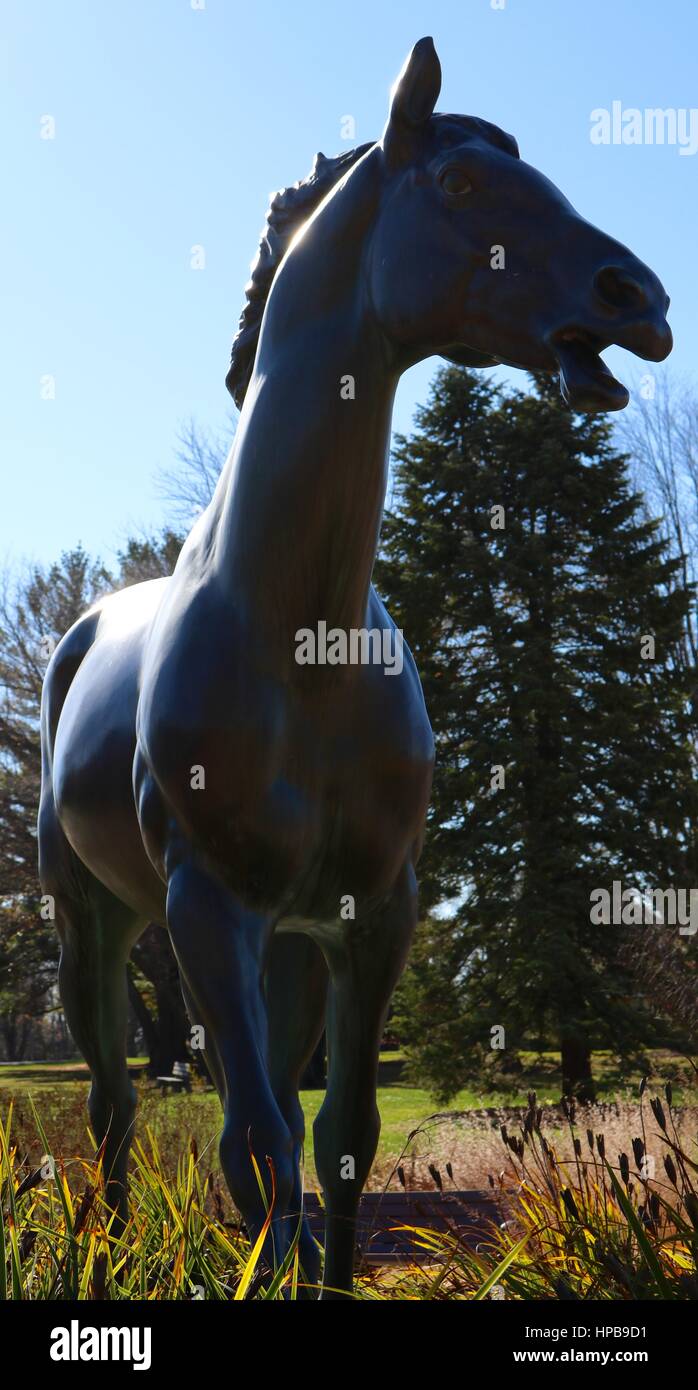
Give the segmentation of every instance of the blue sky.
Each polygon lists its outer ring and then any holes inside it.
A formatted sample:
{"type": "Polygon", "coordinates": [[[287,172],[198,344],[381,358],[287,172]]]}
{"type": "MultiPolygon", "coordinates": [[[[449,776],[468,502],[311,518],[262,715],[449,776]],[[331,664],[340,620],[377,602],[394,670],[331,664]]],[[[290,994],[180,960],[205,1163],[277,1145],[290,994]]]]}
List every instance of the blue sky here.
{"type": "MultiPolygon", "coordinates": [[[[0,228],[3,323],[0,345],[0,439],[3,467],[0,561],[27,556],[45,563],[78,542],[110,559],[129,531],[166,520],[153,475],[171,461],[178,428],[190,415],[213,430],[223,426],[230,406],[223,378],[269,193],[307,174],[315,151],[341,152],[341,118],[354,116],[357,143],[378,137],[385,121],[388,90],[414,40],[433,33],[445,76],[439,108],[484,116],[516,134],[524,157],[551,177],[585,216],[628,245],[660,275],[672,297],[673,370],[695,374],[698,363],[698,279],[694,270],[698,155],[682,156],[676,146],[593,145],[589,113],[600,106],[698,108],[696,0],[582,0],[469,0],[352,0],[351,5],[327,0],[206,0],[202,10],[185,0],[4,0],[1,118],[6,215],[0,228]],[[191,269],[191,247],[205,248],[205,270],[191,269]],[[55,139],[40,139],[41,119],[55,119],[55,139]],[[41,381],[55,378],[55,400],[41,400],[41,381]]],[[[401,382],[394,424],[405,430],[437,364],[434,360],[414,369],[401,382]]],[[[617,350],[606,359],[627,384],[636,364],[617,350]]]]}

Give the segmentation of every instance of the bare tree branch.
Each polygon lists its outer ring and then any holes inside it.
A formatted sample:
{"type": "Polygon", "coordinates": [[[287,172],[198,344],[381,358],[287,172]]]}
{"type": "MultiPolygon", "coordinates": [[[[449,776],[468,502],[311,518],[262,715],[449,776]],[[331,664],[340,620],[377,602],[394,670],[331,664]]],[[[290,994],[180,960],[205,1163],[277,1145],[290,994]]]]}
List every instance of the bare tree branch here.
{"type": "Polygon", "coordinates": [[[179,431],[174,465],[159,469],[155,476],[157,491],[171,509],[171,524],[189,529],[196,518],[209,504],[213,496],[217,482],[226,460],[235,430],[235,419],[231,415],[228,429],[216,435],[197,424],[194,419],[189,419],[179,431]]]}
{"type": "MultiPolygon", "coordinates": [[[[662,533],[669,545],[671,553],[680,560],[683,584],[694,584],[698,578],[698,391],[690,380],[663,371],[655,373],[636,388],[631,408],[617,422],[617,436],[621,447],[630,455],[632,472],[637,489],[645,494],[649,514],[660,515],[662,522],[662,533]]],[[[695,606],[688,616],[685,631],[685,661],[693,667],[698,666],[698,630],[695,606]]]]}

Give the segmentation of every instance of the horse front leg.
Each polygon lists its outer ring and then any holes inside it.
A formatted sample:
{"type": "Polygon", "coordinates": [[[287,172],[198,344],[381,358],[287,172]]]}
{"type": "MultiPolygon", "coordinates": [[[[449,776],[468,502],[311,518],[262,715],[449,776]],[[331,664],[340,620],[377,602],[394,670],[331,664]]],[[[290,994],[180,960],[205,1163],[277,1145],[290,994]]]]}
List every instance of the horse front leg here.
{"type": "Polygon", "coordinates": [[[326,1098],[314,1124],[315,1160],[324,1195],[326,1213],[324,1273],[321,1300],[347,1298],[352,1295],[357,1213],[361,1194],[375,1156],[380,1130],[380,1119],[376,1103],[377,1070],[382,1033],[390,998],[403,969],[417,919],[417,893],[414,871],[411,864],[404,869],[391,897],[376,911],[356,921],[338,924],[336,936],[322,937],[330,974],[327,1026],[328,1052],[328,1082],[326,1098]]]}
{"type": "Polygon", "coordinates": [[[252,1244],[260,1233],[273,1195],[273,1220],[262,1254],[269,1268],[279,1264],[285,1253],[285,1215],[293,1187],[293,1147],[291,1135],[271,1088],[267,1063],[267,1024],[262,985],[269,921],[245,908],[212,873],[189,860],[177,867],[168,882],[167,923],[185,987],[192,1022],[203,1026],[205,1048],[211,1055],[224,1109],[224,1123],[220,1143],[220,1161],[231,1196],[243,1218],[252,1244]],[[255,1162],[264,1187],[263,1197],[255,1171],[255,1162]]]}

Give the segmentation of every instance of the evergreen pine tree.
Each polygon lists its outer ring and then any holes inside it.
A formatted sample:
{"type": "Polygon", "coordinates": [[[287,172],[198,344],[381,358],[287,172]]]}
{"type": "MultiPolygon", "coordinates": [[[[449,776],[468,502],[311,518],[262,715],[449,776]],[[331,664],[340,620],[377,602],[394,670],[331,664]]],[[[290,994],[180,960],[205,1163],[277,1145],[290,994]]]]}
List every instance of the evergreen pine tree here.
{"type": "Polygon", "coordinates": [[[582,1096],[592,1095],[591,1046],[608,1046],[625,1056],[658,1037],[658,1023],[629,966],[628,933],[679,928],[591,924],[590,895],[593,888],[690,886],[695,796],[690,733],[690,675],[676,659],[690,597],[652,522],[645,519],[605,418],[572,415],[548,378],[535,379],[535,393],[501,395],[477,373],[456,367],[440,370],[413,437],[396,440],[394,504],[386,515],[375,583],[415,653],[436,738],[437,768],[425,850],[419,869],[424,921],[397,1003],[398,1025],[418,1076],[444,1098],[455,1091],[477,1061],[503,1040],[508,1052],[532,1037],[549,1038],[560,1051],[563,1088],[582,1096]]]}

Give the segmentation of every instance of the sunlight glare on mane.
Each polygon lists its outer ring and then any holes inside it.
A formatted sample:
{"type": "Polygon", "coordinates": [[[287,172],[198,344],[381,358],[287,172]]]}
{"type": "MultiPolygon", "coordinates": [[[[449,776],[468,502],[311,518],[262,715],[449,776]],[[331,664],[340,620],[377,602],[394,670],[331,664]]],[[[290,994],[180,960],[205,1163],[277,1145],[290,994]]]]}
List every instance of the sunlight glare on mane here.
{"type": "Polygon", "coordinates": [[[226,385],[237,407],[241,409],[252,373],[264,309],[275,274],[294,237],[332,188],[375,143],[369,142],[335,157],[327,157],[320,153],[316,155],[311,173],[304,179],[276,193],[269,207],[256,258],[252,266],[250,279],[245,288],[246,301],[232,346],[230,366],[226,378],[226,385]]]}

